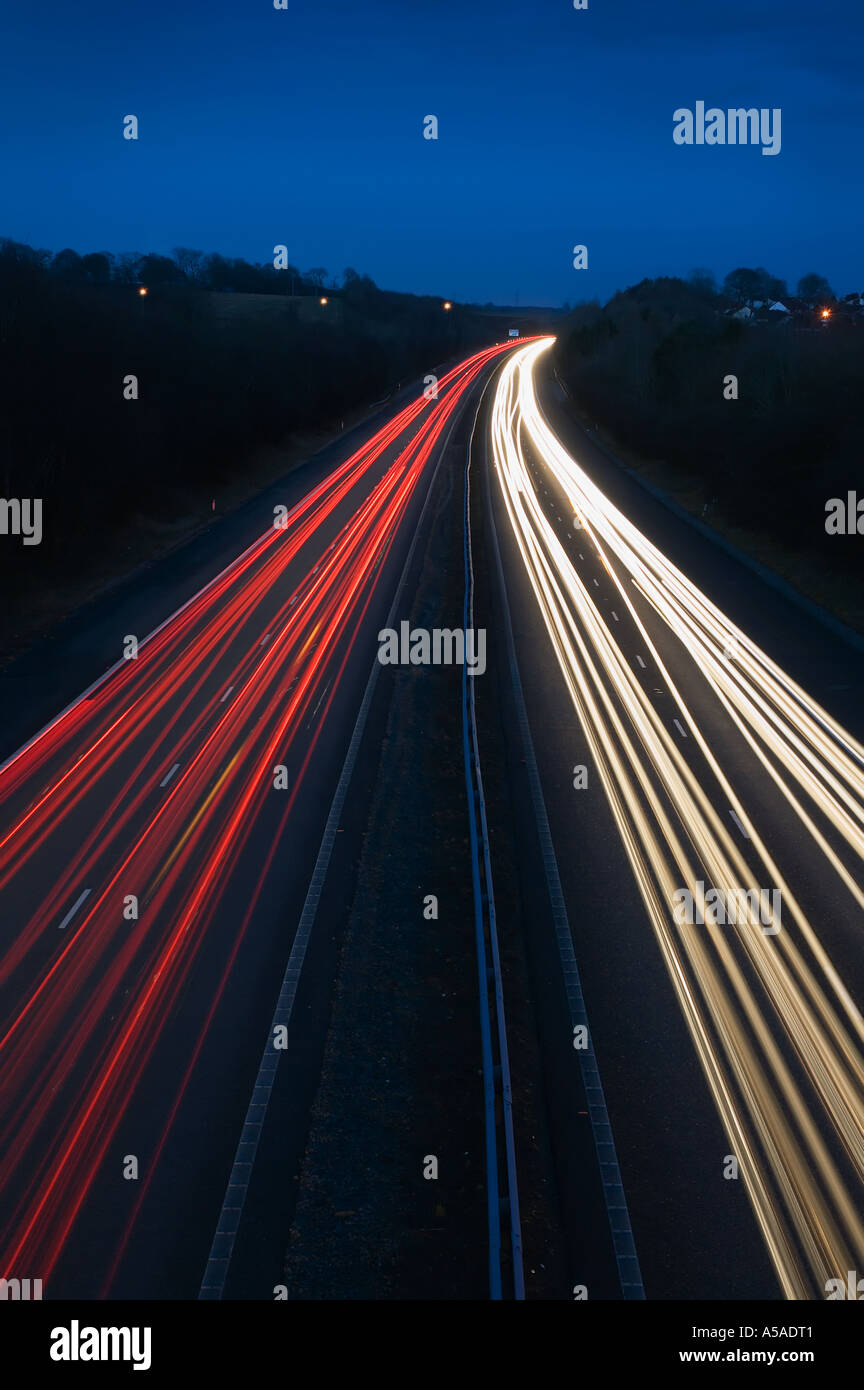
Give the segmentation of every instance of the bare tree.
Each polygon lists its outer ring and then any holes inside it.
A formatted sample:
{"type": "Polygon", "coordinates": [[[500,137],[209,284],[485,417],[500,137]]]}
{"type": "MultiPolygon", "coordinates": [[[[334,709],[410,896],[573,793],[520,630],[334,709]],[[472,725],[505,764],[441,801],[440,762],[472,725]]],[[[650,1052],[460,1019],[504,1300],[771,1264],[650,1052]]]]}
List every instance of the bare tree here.
{"type": "Polygon", "coordinates": [[[186,278],[194,282],[200,282],[203,277],[204,252],[184,247],[175,247],[172,252],[175,261],[186,278]]]}

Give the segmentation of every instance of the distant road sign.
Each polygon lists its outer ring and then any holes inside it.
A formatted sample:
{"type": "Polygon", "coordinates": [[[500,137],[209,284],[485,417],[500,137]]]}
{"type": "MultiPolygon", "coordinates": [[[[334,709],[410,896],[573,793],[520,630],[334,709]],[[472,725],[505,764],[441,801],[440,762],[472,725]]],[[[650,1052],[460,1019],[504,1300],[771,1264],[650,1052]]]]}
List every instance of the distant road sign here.
{"type": "Polygon", "coordinates": [[[520,335],[519,330],[515,328],[511,328],[508,332],[508,337],[513,338],[518,338],[520,335]]]}

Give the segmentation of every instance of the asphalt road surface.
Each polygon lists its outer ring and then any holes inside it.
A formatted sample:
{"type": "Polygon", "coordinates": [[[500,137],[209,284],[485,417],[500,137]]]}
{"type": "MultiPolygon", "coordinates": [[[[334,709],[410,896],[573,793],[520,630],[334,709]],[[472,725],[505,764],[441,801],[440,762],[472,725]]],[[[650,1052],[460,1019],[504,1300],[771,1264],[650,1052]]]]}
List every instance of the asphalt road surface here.
{"type": "MultiPolygon", "coordinates": [[[[384,425],[290,476],[268,515],[259,511],[256,538],[197,590],[188,593],[188,576],[158,597],[156,631],[131,627],[128,593],[100,608],[98,628],[118,660],[2,767],[0,1018],[0,1275],[42,1279],[46,1297],[195,1298],[198,1291],[324,824],[388,611],[435,466],[460,415],[475,405],[497,346],[441,375],[436,399],[417,391],[384,425]]],[[[315,1084],[314,1046],[296,1049],[292,1115],[278,1140],[277,1191],[250,1192],[248,1220],[263,1236],[254,1253],[259,1297],[268,1230],[279,1231],[279,1205],[298,1165],[304,1107],[315,1084]]],[[[44,663],[5,685],[12,702],[32,685],[36,704],[65,683],[62,667],[46,667],[44,663]]],[[[283,1251],[277,1238],[271,1253],[276,1277],[283,1251]]]]}
{"type": "MultiPolygon", "coordinates": [[[[336,784],[435,469],[459,424],[479,413],[471,466],[486,473],[506,592],[496,589],[492,550],[478,533],[475,554],[489,608],[490,675],[477,679],[479,713],[510,718],[502,602],[507,604],[575,953],[646,1295],[650,1298],[822,1298],[826,1281],[862,1267],[861,859],[864,855],[864,751],[859,704],[863,656],[638,488],[574,427],[551,377],[546,343],[495,346],[442,375],[436,400],[412,390],[213,532],[89,608],[8,670],[0,684],[3,764],[0,777],[0,1277],[43,1280],[46,1298],[196,1298],[226,1203],[240,1138],[256,1111],[256,1079],[336,784]]],[[[298,985],[288,1049],[262,1120],[225,1291],[228,1298],[273,1296],[327,1027],[326,987],[335,967],[335,933],[325,914],[298,985]]],[[[525,918],[563,1220],[597,1278],[595,1294],[614,1297],[614,1267],[599,1213],[603,1146],[589,1159],[590,1100],[565,1083],[573,1040],[560,1024],[562,989],[515,729],[508,728],[521,902],[537,906],[525,918]]],[[[351,805],[346,838],[363,834],[363,806],[351,805]]]]}
{"type": "Polygon", "coordinates": [[[861,1267],[864,1257],[861,1021],[864,785],[864,751],[850,694],[861,692],[861,656],[616,472],[562,411],[542,342],[515,353],[502,368],[488,419],[490,483],[528,709],[585,995],[648,1297],[824,1298],[826,1282],[861,1267]]]}

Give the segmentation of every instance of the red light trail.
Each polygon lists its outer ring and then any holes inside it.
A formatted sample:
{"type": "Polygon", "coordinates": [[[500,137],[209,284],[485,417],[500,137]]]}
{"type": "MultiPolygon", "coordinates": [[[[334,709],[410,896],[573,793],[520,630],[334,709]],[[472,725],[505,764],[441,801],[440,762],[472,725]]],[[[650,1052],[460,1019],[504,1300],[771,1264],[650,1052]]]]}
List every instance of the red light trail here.
{"type": "Polygon", "coordinates": [[[120,662],[0,769],[6,825],[0,832],[0,887],[8,901],[0,953],[0,1191],[0,1272],[9,1279],[26,1267],[48,1281],[164,1030],[212,933],[241,856],[252,856],[257,867],[246,908],[220,937],[223,964],[202,1027],[180,1076],[165,1087],[164,1125],[113,1258],[116,1268],[220,1000],[231,983],[231,969],[303,790],[306,774],[410,501],[465,391],[506,344],[472,356],[439,380],[437,400],[414,400],[296,504],[279,528],[272,527],[140,645],[138,659],[120,662]],[[277,818],[268,805],[276,765],[291,767],[290,785],[277,818]],[[131,897],[137,899],[137,920],[123,916],[131,897]],[[300,564],[306,568],[298,582],[288,577],[300,564]]]}

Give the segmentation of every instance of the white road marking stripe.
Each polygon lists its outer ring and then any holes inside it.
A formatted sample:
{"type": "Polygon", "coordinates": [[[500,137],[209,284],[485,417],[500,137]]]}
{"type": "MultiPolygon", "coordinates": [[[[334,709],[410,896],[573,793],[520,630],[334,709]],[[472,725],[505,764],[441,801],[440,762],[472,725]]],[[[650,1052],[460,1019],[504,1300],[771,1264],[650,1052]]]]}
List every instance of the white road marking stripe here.
{"type": "Polygon", "coordinates": [[[594,577],[593,582],[596,587],[599,587],[599,581],[595,578],[594,577]]]}
{"type": "Polygon", "coordinates": [[[677,728],[682,737],[687,737],[686,731],[681,724],[679,720],[676,717],[673,722],[677,728]]]}
{"type": "Polygon", "coordinates": [[[637,654],[636,659],[642,669],[646,669],[646,665],[641,656],[637,654]]]}
{"type": "Polygon", "coordinates": [[[165,787],[179,768],[179,762],[174,764],[163,780],[160,784],[160,787],[165,787]]]}
{"type": "Polygon", "coordinates": [[[234,684],[225,691],[224,695],[220,698],[220,703],[224,703],[227,699],[234,688],[234,684]]]}
{"type": "Polygon", "coordinates": [[[67,913],[63,920],[59,925],[59,929],[64,929],[82,904],[90,894],[91,890],[87,887],[80,895],[73,906],[67,913]]]}
{"type": "Polygon", "coordinates": [[[745,839],[750,840],[751,838],[748,832],[735,812],[735,811],[730,808],[729,813],[733,820],[745,839]]]}
{"type": "Polygon", "coordinates": [[[259,646],[264,646],[269,639],[272,634],[268,632],[265,634],[260,643],[259,646]]]}
{"type": "MultiPolygon", "coordinates": [[[[331,682],[328,681],[312,713],[312,718],[313,720],[321,703],[329,688],[331,682]]],[[[311,727],[311,719],[307,727],[311,727]]]]}
{"type": "Polygon", "coordinates": [[[617,613],[613,610],[611,610],[611,616],[617,623],[619,620],[617,613]]]}

